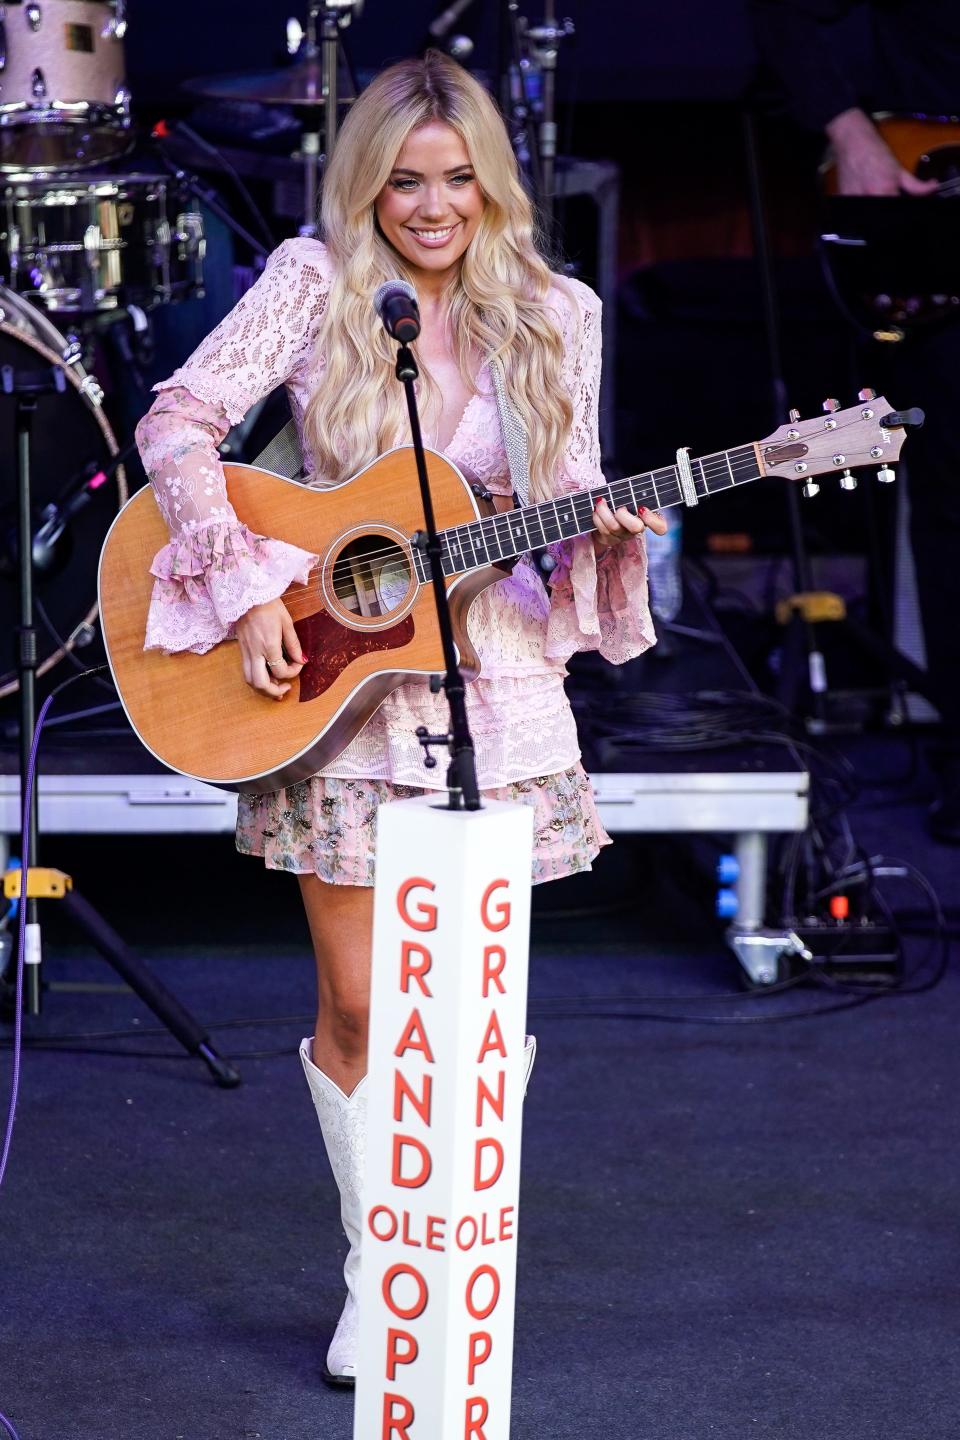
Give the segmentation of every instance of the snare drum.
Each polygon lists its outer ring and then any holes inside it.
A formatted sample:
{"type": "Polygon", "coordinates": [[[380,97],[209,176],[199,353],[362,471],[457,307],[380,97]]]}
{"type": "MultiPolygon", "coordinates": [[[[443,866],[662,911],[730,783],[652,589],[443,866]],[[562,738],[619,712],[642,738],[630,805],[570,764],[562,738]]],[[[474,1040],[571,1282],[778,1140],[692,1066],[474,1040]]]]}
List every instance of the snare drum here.
{"type": "Polygon", "coordinates": [[[186,208],[190,199],[188,187],[180,180],[145,174],[86,176],[64,174],[48,176],[10,176],[3,190],[3,227],[0,231],[0,269],[10,290],[36,298],[49,312],[90,313],[133,304],[145,309],[202,294],[205,242],[201,214],[186,208]]]}
{"type": "Polygon", "coordinates": [[[62,171],[96,164],[125,152],[132,142],[123,40],[126,28],[125,0],[20,0],[0,5],[0,23],[5,60],[0,71],[0,168],[5,170],[62,171]]]}

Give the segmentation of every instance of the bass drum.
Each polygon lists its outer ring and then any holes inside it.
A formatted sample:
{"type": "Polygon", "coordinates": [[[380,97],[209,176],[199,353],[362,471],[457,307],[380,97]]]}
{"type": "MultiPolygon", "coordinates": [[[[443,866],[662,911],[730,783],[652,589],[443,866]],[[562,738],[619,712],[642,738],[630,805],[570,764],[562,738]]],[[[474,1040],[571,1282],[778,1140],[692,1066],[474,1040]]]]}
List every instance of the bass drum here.
{"type": "MultiPolygon", "coordinates": [[[[38,396],[31,441],[31,480],[34,534],[40,526],[45,506],[64,500],[88,465],[104,469],[119,449],[102,407],[102,390],[74,356],[75,351],[49,319],[14,292],[0,287],[0,368],[18,373],[56,369],[62,372],[63,391],[38,396]]],[[[111,478],[94,491],[89,502],[71,517],[50,569],[35,572],[35,618],[38,637],[39,675],[44,675],[69,653],[93,639],[97,615],[96,592],[98,559],[107,530],[129,493],[124,469],[118,466],[111,478]]],[[[0,427],[6,427],[6,441],[0,441],[0,631],[5,639],[0,655],[0,699],[19,689],[14,645],[19,613],[17,558],[17,449],[15,441],[15,398],[0,391],[0,427]]]]}

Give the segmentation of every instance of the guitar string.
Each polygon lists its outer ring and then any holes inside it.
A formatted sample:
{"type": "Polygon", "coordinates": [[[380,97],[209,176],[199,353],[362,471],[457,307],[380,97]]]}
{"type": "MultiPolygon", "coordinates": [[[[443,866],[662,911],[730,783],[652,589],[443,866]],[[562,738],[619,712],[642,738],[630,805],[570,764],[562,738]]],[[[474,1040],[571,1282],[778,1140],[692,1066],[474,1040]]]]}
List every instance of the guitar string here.
{"type": "MultiPolygon", "coordinates": [[[[705,499],[710,497],[709,483],[720,475],[729,475],[733,469],[753,468],[756,463],[752,445],[744,445],[729,451],[714,452],[692,460],[692,464],[701,468],[706,492],[705,499]],[[737,451],[747,450],[751,451],[750,457],[740,454],[730,464],[730,458],[737,451]]],[[[642,472],[612,481],[605,486],[591,487],[595,490],[644,481],[652,483],[655,487],[653,495],[631,496],[631,500],[657,498],[667,508],[679,501],[682,493],[674,467],[661,467],[655,471],[642,472]],[[658,494],[669,484],[674,496],[667,502],[658,494]],[[670,478],[664,480],[657,488],[655,478],[662,471],[670,478]]],[[[394,554],[406,555],[406,551],[398,544],[377,551],[369,552],[356,562],[337,560],[332,568],[332,575],[352,574],[365,568],[372,570],[379,559],[394,554]]],[[[495,520],[509,519],[516,515],[517,511],[505,511],[493,516],[485,516],[475,520],[462,522],[458,526],[447,527],[445,534],[472,525],[486,525],[495,520]]],[[[548,506],[568,500],[574,501],[592,492],[588,490],[572,492],[556,497],[551,501],[539,502],[548,506]]],[[[843,420],[829,434],[838,436],[842,430],[862,423],[862,415],[856,415],[843,420]]],[[[734,485],[763,477],[754,474],[734,479],[734,485]]],[[[310,574],[316,573],[322,566],[313,566],[310,574]]],[[[536,509],[538,505],[525,508],[536,509]]],[[[859,463],[851,461],[851,466],[859,463]]],[[[723,489],[732,488],[724,485],[723,489]]]]}
{"type": "MultiPolygon", "coordinates": [[[[595,491],[604,490],[616,491],[617,486],[627,485],[631,488],[639,481],[647,481],[654,485],[653,477],[660,471],[645,471],[637,475],[626,475],[602,485],[596,485],[588,490],[571,491],[535,505],[524,506],[524,511],[510,510],[499,511],[498,516],[482,516],[472,520],[466,520],[456,526],[450,526],[439,534],[445,534],[471,526],[489,526],[497,520],[514,521],[519,514],[538,509],[542,505],[556,505],[569,501],[573,504],[595,491]]],[[[683,494],[675,477],[675,471],[671,471],[672,478],[664,478],[659,484],[655,491],[638,495],[638,500],[651,500],[669,487],[671,491],[671,505],[683,494]]],[[[704,467],[704,480],[706,484],[721,475],[728,475],[727,461],[723,460],[710,467],[704,467]]],[[[742,471],[746,468],[756,472],[756,458],[741,456],[733,461],[733,467],[742,471]]],[[[368,553],[363,560],[373,560],[377,557],[399,552],[401,546],[398,545],[368,553]]],[[[745,472],[734,484],[744,484],[748,478],[745,472]]],[[[345,569],[351,569],[351,563],[345,560],[344,565],[345,569]]],[[[731,485],[725,485],[725,490],[730,490],[731,485]]],[[[335,570],[341,561],[334,564],[335,570]]],[[[633,502],[631,497],[628,504],[633,502]]],[[[704,458],[710,459],[711,455],[704,458]]],[[[694,462],[699,465],[699,461],[694,462]]]]}
{"type": "MultiPolygon", "coordinates": [[[[666,478],[649,493],[634,495],[631,490],[634,483],[643,479],[654,486],[653,475],[660,472],[644,472],[635,476],[622,477],[603,486],[591,487],[596,490],[608,489],[616,500],[616,487],[629,486],[629,490],[622,503],[629,504],[644,500],[654,499],[667,508],[681,499],[682,492],[678,479],[666,478]],[[672,493],[669,500],[663,497],[668,488],[672,493]]],[[[334,564],[331,571],[332,578],[350,578],[365,571],[372,573],[381,557],[400,555],[405,557],[407,552],[398,544],[383,549],[366,553],[355,561],[339,558],[334,564]]],[[[750,478],[760,478],[755,472],[757,464],[753,456],[748,460],[744,457],[734,461],[729,470],[726,460],[716,462],[709,471],[704,465],[704,486],[720,475],[730,475],[731,469],[743,472],[733,483],[745,483],[750,478]],[[745,473],[748,468],[751,472],[750,477],[745,473]]],[[[499,542],[501,537],[492,522],[502,520],[515,523],[516,511],[505,511],[447,528],[441,535],[475,525],[493,527],[494,533],[489,537],[499,542]]],[[[582,490],[558,496],[553,501],[539,502],[548,506],[570,501],[572,510],[575,502],[590,494],[592,490],[582,490]]],[[[482,548],[487,549],[488,532],[479,538],[482,548]]],[[[314,565],[309,573],[313,574],[323,567],[314,565]]],[[[539,509],[539,506],[530,506],[527,510],[539,509]]],[[[554,523],[560,524],[559,517],[554,517],[554,523]]],[[[526,538],[534,541],[528,532],[526,538]]],[[[446,543],[449,556],[449,539],[446,543]]],[[[570,538],[559,535],[557,539],[570,538]]],[[[504,558],[495,555],[493,559],[504,558]]],[[[711,493],[707,488],[706,497],[711,493]]],[[[546,543],[555,543],[552,539],[546,543]]],[[[729,485],[722,488],[733,488],[729,485]]]]}

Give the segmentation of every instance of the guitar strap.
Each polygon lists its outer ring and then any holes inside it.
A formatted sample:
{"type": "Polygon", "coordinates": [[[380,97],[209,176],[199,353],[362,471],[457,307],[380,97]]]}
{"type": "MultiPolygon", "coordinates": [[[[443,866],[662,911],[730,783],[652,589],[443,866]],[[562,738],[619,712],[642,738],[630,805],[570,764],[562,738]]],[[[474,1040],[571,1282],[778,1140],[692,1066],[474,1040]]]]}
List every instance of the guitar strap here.
{"type": "MultiPolygon", "coordinates": [[[[526,434],[522,423],[507,395],[502,369],[498,361],[493,361],[489,367],[494,386],[504,443],[514,492],[521,506],[527,505],[529,493],[529,462],[526,434]]],[[[254,466],[291,479],[301,479],[304,474],[304,455],[295,422],[291,419],[252,462],[254,466]]]]}
{"type": "Polygon", "coordinates": [[[529,503],[529,482],[530,478],[528,444],[525,428],[507,393],[501,363],[497,360],[491,362],[489,366],[496,396],[503,438],[514,492],[517,500],[522,507],[529,503]]]}
{"type": "Polygon", "coordinates": [[[304,474],[304,458],[301,444],[295,421],[291,418],[251,463],[255,466],[290,479],[301,479],[304,474]]]}

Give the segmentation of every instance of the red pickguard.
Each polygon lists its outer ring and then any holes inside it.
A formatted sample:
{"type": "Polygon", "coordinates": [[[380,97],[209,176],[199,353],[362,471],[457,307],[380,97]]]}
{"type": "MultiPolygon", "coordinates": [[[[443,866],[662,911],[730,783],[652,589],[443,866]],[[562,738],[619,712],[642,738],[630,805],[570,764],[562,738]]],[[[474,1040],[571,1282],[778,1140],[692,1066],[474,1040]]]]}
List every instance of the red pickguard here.
{"type": "Polygon", "coordinates": [[[387,629],[358,631],[347,628],[322,608],[313,614],[295,621],[295,628],[303,651],[309,658],[300,674],[299,702],[314,700],[326,691],[352,661],[369,652],[395,649],[407,645],[413,638],[415,629],[412,614],[387,629]]]}

